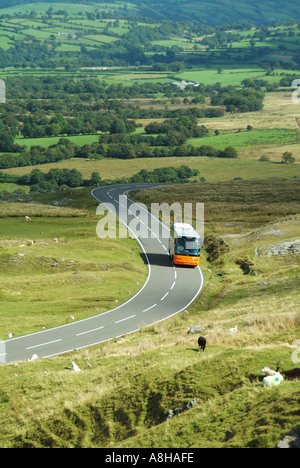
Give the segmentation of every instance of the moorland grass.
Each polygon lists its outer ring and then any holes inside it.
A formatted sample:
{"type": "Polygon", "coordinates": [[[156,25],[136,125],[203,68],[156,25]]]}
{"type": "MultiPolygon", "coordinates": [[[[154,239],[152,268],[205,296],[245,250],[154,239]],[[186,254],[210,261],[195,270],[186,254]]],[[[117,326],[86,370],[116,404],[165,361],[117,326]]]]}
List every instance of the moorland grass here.
{"type": "MultiPolygon", "coordinates": [[[[128,160],[110,159],[94,160],[90,160],[79,158],[75,158],[57,163],[52,163],[34,166],[30,166],[3,170],[4,173],[15,175],[21,175],[30,173],[34,169],[39,169],[44,172],[49,172],[52,168],[69,169],[76,169],[83,174],[84,178],[90,179],[92,172],[99,172],[103,180],[108,180],[112,181],[122,178],[126,179],[133,176],[146,167],[150,172],[156,168],[167,167],[173,167],[178,168],[182,165],[186,165],[193,169],[198,169],[201,177],[204,177],[208,182],[221,181],[232,181],[235,177],[240,177],[246,180],[258,179],[285,178],[300,177],[300,168],[299,164],[281,164],[274,162],[261,162],[256,159],[224,159],[209,157],[189,157],[183,156],[181,157],[147,158],[140,158],[128,160]]],[[[263,154],[268,151],[264,150],[263,154]]]]}
{"type": "MultiPolygon", "coordinates": [[[[2,203],[0,207],[1,226],[0,241],[1,286],[0,291],[0,319],[1,339],[5,339],[9,332],[16,336],[67,323],[71,314],[77,320],[100,313],[116,306],[116,301],[124,301],[137,292],[145,280],[147,272],[141,257],[139,248],[133,240],[129,238],[117,242],[112,239],[98,239],[96,229],[99,218],[95,216],[96,206],[88,190],[79,192],[74,189],[74,196],[78,200],[82,195],[82,207],[61,207],[20,203],[2,203]],[[95,205],[94,212],[85,208],[85,191],[91,207],[95,205]],[[24,216],[29,216],[32,220],[27,222],[24,216]]],[[[44,194],[43,201],[50,200],[52,194],[44,194]]],[[[59,199],[66,195],[62,192],[55,195],[59,199]]]]}

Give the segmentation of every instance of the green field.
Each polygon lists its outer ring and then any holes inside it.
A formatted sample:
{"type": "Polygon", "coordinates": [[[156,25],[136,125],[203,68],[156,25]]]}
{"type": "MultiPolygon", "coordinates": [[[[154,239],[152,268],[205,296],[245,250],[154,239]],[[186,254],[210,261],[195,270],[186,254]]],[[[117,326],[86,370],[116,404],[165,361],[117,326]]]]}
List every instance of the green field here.
{"type": "MultiPolygon", "coordinates": [[[[41,146],[47,148],[52,145],[57,144],[61,137],[61,136],[57,137],[37,138],[18,138],[14,141],[20,145],[24,145],[28,148],[32,146],[41,146]]],[[[95,135],[84,135],[68,136],[68,139],[74,143],[80,146],[87,144],[91,144],[99,140],[99,134],[95,135]]]]}
{"type": "Polygon", "coordinates": [[[294,143],[299,142],[299,130],[287,130],[275,129],[273,130],[262,130],[242,131],[235,133],[222,134],[208,137],[192,139],[188,142],[196,146],[206,145],[215,147],[217,149],[222,150],[228,146],[232,146],[239,149],[242,148],[256,147],[263,145],[269,146],[278,144],[283,145],[289,143],[294,143]]]}
{"type": "MultiPolygon", "coordinates": [[[[220,74],[217,69],[211,69],[207,70],[203,69],[185,71],[179,74],[176,74],[176,79],[196,82],[208,85],[219,83],[223,86],[240,86],[243,80],[250,79],[261,79],[269,82],[280,81],[280,74],[286,72],[286,70],[276,70],[276,76],[266,76],[266,71],[258,68],[247,69],[240,68],[234,69],[230,68],[228,69],[224,68],[220,74]]],[[[296,69],[294,73],[297,73],[296,69]]]]}
{"type": "Polygon", "coordinates": [[[47,12],[52,7],[54,11],[60,10],[64,10],[71,14],[77,14],[82,11],[85,12],[95,12],[95,5],[87,5],[85,4],[81,5],[69,3],[60,2],[54,3],[43,3],[35,2],[37,3],[31,2],[33,3],[28,3],[23,5],[19,5],[8,8],[1,9],[1,13],[5,15],[5,14],[9,14],[20,13],[18,14],[26,13],[31,11],[35,11],[37,13],[43,13],[47,12]]]}

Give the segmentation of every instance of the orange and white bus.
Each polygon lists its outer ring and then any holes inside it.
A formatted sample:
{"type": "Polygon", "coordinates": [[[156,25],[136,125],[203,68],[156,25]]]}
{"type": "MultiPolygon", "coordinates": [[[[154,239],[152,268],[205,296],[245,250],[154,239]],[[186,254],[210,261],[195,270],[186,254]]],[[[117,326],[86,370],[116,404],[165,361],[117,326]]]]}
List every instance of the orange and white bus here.
{"type": "Polygon", "coordinates": [[[169,245],[169,255],[171,259],[175,265],[183,265],[198,266],[200,262],[201,239],[200,236],[194,228],[190,224],[184,223],[174,223],[171,228],[170,234],[169,245]]]}

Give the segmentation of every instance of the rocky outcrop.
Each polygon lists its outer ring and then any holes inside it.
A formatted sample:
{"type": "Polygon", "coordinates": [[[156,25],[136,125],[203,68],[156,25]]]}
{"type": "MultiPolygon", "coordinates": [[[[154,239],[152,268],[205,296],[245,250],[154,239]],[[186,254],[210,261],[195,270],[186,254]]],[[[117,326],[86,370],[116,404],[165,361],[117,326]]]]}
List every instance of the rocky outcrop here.
{"type": "Polygon", "coordinates": [[[300,239],[295,240],[283,242],[277,244],[266,246],[259,248],[256,249],[256,255],[261,256],[265,256],[269,257],[274,256],[278,256],[283,257],[291,254],[298,255],[300,254],[300,239]]]}

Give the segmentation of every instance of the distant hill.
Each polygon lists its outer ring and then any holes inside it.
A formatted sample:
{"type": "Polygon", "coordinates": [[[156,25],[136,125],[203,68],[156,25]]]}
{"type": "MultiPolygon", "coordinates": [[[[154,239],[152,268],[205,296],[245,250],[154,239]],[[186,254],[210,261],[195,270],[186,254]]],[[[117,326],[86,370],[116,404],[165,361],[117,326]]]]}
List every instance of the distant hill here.
{"type": "MultiPolygon", "coordinates": [[[[286,23],[291,20],[295,22],[300,22],[300,12],[298,3],[294,0],[251,0],[251,3],[247,0],[142,0],[131,0],[127,2],[120,0],[96,0],[87,3],[90,5],[94,4],[108,7],[119,4],[135,4],[138,8],[141,17],[147,17],[156,20],[169,20],[181,22],[191,21],[205,24],[211,26],[228,25],[244,23],[252,23],[256,25],[279,23],[286,23]]],[[[34,0],[0,0],[0,9],[11,7],[18,5],[35,4],[34,0]]],[[[39,0],[39,3],[56,4],[62,7],[63,3],[82,4],[82,0],[64,0],[61,3],[56,0],[39,0]]]]}
{"type": "Polygon", "coordinates": [[[267,24],[278,22],[282,22],[287,23],[289,20],[300,21],[300,12],[298,2],[291,0],[250,0],[210,0],[145,0],[141,2],[134,0],[132,2],[138,4],[143,14],[153,15],[155,19],[164,17],[175,21],[197,21],[212,26],[239,23],[252,23],[256,25],[267,24]]]}

